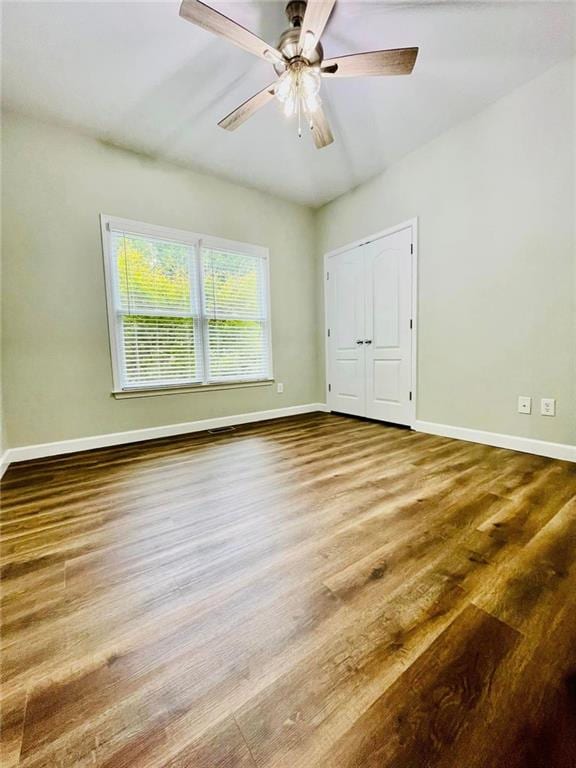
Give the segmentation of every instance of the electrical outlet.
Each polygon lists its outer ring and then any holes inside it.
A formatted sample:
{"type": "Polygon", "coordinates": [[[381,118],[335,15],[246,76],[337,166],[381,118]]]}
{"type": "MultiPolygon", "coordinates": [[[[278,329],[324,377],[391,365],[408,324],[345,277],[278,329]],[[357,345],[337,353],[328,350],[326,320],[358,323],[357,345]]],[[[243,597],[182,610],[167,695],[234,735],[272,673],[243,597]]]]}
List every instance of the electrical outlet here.
{"type": "Polygon", "coordinates": [[[282,394],[284,391],[284,384],[282,383],[277,383],[277,392],[278,394],[282,394]]]}
{"type": "Polygon", "coordinates": [[[530,414],[532,405],[531,397],[527,396],[518,396],[518,412],[524,414],[530,414]]]}
{"type": "Polygon", "coordinates": [[[541,415],[548,416],[555,416],[556,410],[556,402],[554,398],[541,398],[541,415]]]}

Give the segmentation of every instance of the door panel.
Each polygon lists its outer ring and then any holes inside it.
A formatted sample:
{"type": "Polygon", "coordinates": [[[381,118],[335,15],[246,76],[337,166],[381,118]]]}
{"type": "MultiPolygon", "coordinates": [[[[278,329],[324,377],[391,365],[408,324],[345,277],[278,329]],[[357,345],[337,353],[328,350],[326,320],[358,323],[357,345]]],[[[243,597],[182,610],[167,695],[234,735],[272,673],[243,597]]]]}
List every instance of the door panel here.
{"type": "Polygon", "coordinates": [[[374,400],[381,403],[387,402],[392,403],[400,402],[402,398],[401,383],[401,360],[391,360],[372,359],[374,386],[374,400]]]}
{"type": "Polygon", "coordinates": [[[330,272],[335,294],[334,306],[336,310],[333,324],[334,330],[334,336],[338,349],[352,349],[356,352],[357,340],[363,331],[362,276],[359,268],[360,264],[356,261],[342,258],[339,262],[335,263],[330,272]]]}
{"type": "Polygon", "coordinates": [[[355,250],[336,255],[328,259],[327,299],[329,336],[327,340],[328,346],[328,379],[330,387],[328,394],[328,406],[333,410],[356,415],[365,415],[366,403],[364,345],[357,342],[364,340],[365,307],[364,255],[355,250]]]}
{"type": "Polygon", "coordinates": [[[411,229],[408,228],[371,242],[365,246],[366,294],[366,379],[366,415],[371,418],[402,424],[411,424],[411,331],[410,327],[412,286],[411,229]]]}
{"type": "Polygon", "coordinates": [[[384,348],[398,348],[400,340],[399,336],[400,326],[400,299],[399,295],[400,283],[400,269],[395,250],[387,249],[380,253],[376,252],[369,260],[368,273],[372,268],[372,285],[369,280],[368,290],[371,294],[373,327],[371,336],[374,344],[384,348]]]}

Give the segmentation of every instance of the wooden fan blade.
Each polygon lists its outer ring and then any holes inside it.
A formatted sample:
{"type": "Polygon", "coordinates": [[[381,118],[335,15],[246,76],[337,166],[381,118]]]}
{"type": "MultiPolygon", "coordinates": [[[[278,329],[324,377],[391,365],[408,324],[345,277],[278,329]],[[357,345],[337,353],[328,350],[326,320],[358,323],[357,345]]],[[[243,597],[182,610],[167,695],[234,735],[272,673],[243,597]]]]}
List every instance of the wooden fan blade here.
{"type": "Polygon", "coordinates": [[[208,31],[225,38],[236,45],[245,50],[269,61],[283,61],[282,54],[275,48],[269,45],[251,32],[219,12],[199,0],[183,0],[180,9],[180,16],[185,19],[208,31]]]}
{"type": "Polygon", "coordinates": [[[314,141],[317,148],[320,149],[330,144],[334,141],[334,137],[332,133],[326,117],[321,107],[317,107],[319,108],[311,114],[310,119],[312,132],[314,141]]]}
{"type": "Polygon", "coordinates": [[[413,48],[393,49],[355,54],[324,60],[322,64],[322,75],[328,77],[380,76],[385,75],[406,75],[411,74],[415,64],[419,48],[413,48]]]}
{"type": "Polygon", "coordinates": [[[229,114],[218,123],[219,126],[227,130],[232,131],[237,128],[249,118],[258,110],[274,98],[274,90],[275,82],[254,95],[229,114]]]}
{"type": "Polygon", "coordinates": [[[301,28],[299,43],[301,54],[304,58],[311,52],[318,43],[335,4],[336,0],[308,0],[304,17],[301,28]]]}

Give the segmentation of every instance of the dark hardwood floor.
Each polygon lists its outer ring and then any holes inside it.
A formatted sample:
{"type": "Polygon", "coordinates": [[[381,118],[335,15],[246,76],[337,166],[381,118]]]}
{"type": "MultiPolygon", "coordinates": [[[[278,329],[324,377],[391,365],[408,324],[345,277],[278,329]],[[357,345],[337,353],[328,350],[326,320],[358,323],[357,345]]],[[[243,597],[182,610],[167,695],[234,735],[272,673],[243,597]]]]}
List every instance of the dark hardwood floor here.
{"type": "Polygon", "coordinates": [[[2,767],[145,768],[574,768],[576,764],[576,465],[332,415],[320,414],[248,426],[220,435],[199,434],[11,465],[2,482],[3,696],[2,767]]]}

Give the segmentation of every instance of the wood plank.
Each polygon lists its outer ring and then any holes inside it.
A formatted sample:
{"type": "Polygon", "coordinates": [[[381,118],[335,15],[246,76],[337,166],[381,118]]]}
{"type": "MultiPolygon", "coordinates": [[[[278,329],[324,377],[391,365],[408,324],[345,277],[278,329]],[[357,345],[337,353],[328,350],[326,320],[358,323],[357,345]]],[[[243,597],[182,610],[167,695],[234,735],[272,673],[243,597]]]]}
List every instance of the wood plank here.
{"type": "Polygon", "coordinates": [[[384,765],[405,768],[455,765],[450,750],[457,741],[466,737],[466,732],[475,723],[475,712],[491,695],[492,681],[500,665],[520,639],[519,634],[503,623],[473,606],[468,606],[436,640],[353,725],[327,752],[326,763],[337,768],[362,765],[368,768],[376,768],[384,765]]]}
{"type": "Polygon", "coordinates": [[[52,766],[278,768],[461,766],[468,768],[574,768],[574,675],[576,670],[575,469],[569,464],[326,413],[243,426],[230,433],[186,435],[11,465],[2,481],[2,622],[3,766],[26,768],[52,766]]]}

